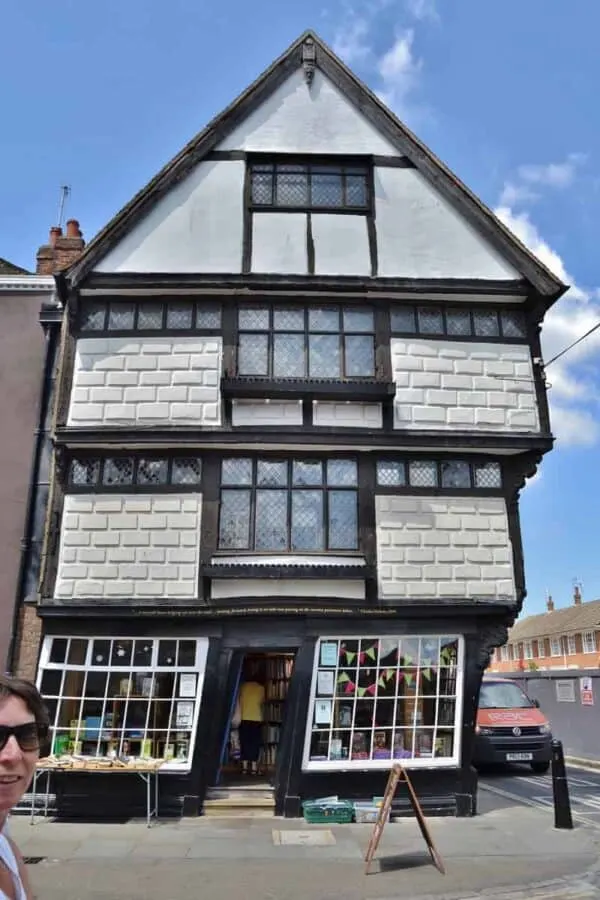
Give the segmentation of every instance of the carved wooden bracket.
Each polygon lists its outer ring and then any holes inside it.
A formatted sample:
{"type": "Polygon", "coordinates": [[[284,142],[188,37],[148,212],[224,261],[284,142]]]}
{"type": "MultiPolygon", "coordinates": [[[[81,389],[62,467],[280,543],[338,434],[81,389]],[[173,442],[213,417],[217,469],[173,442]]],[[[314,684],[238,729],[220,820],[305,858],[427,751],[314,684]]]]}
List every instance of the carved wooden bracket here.
{"type": "Polygon", "coordinates": [[[506,643],[508,636],[508,624],[496,624],[478,632],[480,641],[477,660],[478,668],[484,671],[488,666],[494,649],[501,646],[506,643]]]}
{"type": "Polygon", "coordinates": [[[316,47],[312,38],[307,37],[302,46],[302,62],[305,80],[308,86],[310,87],[313,80],[316,67],[316,47]]]}

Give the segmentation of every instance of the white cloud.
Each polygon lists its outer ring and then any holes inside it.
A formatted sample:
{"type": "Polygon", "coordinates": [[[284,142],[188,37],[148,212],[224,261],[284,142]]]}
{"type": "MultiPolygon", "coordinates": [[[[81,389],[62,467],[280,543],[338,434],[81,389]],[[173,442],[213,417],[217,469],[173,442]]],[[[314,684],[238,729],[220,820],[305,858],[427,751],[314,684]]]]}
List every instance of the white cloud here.
{"type": "Polygon", "coordinates": [[[382,84],[382,89],[378,92],[381,99],[389,106],[398,112],[402,112],[408,96],[415,89],[422,67],[422,60],[415,57],[413,50],[414,30],[410,28],[398,34],[393,44],[383,55],[379,60],[378,69],[382,84]]]}
{"type": "Polygon", "coordinates": [[[423,21],[427,20],[439,22],[440,18],[436,7],[435,0],[406,0],[406,6],[408,11],[416,20],[423,21]]]}
{"type": "Polygon", "coordinates": [[[364,18],[349,15],[345,22],[337,31],[333,43],[333,50],[347,65],[352,66],[364,62],[373,51],[368,41],[369,27],[368,21],[364,18]]]}
{"type": "Polygon", "coordinates": [[[585,162],[586,156],[580,153],[570,153],[566,160],[560,163],[536,164],[521,165],[518,169],[518,175],[521,180],[528,183],[558,188],[565,188],[571,185],[576,176],[578,167],[585,162]]]}
{"type": "MultiPolygon", "coordinates": [[[[551,385],[549,393],[552,427],[561,445],[593,445],[600,437],[600,408],[596,399],[598,392],[593,373],[586,368],[586,364],[600,347],[600,329],[546,369],[547,382],[551,385]]],[[[600,306],[596,292],[591,292],[579,286],[569,274],[561,257],[542,237],[526,211],[516,212],[507,204],[496,208],[495,213],[512,232],[550,269],[562,280],[571,286],[569,291],[554,305],[545,318],[542,333],[543,358],[547,361],[584,334],[600,320],[600,306]]]]}

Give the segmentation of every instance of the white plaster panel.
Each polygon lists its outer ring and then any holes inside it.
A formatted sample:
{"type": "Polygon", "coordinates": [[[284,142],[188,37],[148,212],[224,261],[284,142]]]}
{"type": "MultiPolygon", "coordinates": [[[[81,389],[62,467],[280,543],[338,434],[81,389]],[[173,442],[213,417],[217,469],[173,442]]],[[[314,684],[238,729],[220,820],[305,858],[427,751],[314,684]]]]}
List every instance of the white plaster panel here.
{"type": "Polygon", "coordinates": [[[302,424],[302,401],[295,400],[291,401],[267,400],[232,400],[232,423],[233,427],[256,426],[293,426],[302,424]]]}
{"type": "Polygon", "coordinates": [[[521,433],[539,432],[540,424],[529,346],[491,343],[461,342],[427,339],[408,339],[392,338],[391,343],[392,372],[396,387],[394,406],[394,428],[399,429],[426,429],[490,431],[521,433]]]}
{"type": "Polygon", "coordinates": [[[254,213],[252,219],[252,272],[257,273],[292,274],[308,274],[307,237],[307,218],[305,213],[287,213],[254,213]]]}
{"type": "Polygon", "coordinates": [[[420,278],[454,278],[515,279],[520,274],[498,254],[434,189],[416,169],[376,167],[374,172],[378,268],[378,275],[420,278]]]}
{"type": "Polygon", "coordinates": [[[96,266],[96,272],[149,272],[240,273],[242,266],[244,161],[202,161],[187,177],[173,187],[123,238],[96,266]]]}
{"type": "Polygon", "coordinates": [[[200,493],[162,494],[67,495],[64,504],[55,597],[62,599],[86,598],[113,599],[149,598],[154,599],[197,598],[202,498],[200,493]]]}
{"type": "Polygon", "coordinates": [[[379,596],[388,599],[432,599],[449,598],[514,602],[515,598],[513,556],[508,527],[508,518],[504,498],[440,497],[387,495],[376,497],[376,523],[379,596]]]}
{"type": "Polygon", "coordinates": [[[311,217],[315,259],[315,274],[320,275],[371,276],[371,263],[367,229],[367,218],[362,215],[344,215],[313,213],[311,217]]]}
{"type": "Polygon", "coordinates": [[[303,69],[299,68],[219,145],[218,149],[237,149],[259,152],[283,152],[307,154],[365,154],[400,155],[398,150],[385,138],[321,71],[316,69],[311,87],[306,84],[303,69]]]}
{"type": "Polygon", "coordinates": [[[313,425],[328,427],[361,428],[382,428],[382,407],[380,403],[368,403],[345,401],[340,402],[330,401],[313,401],[313,425]]]}
{"type": "Polygon", "coordinates": [[[318,607],[320,601],[328,599],[344,599],[365,600],[365,579],[297,579],[233,579],[212,580],[211,595],[212,600],[219,600],[249,597],[256,598],[279,598],[310,597],[318,607]]]}
{"type": "Polygon", "coordinates": [[[200,426],[217,426],[221,424],[220,382],[222,350],[222,338],[206,337],[85,338],[77,341],[73,386],[70,399],[68,426],[109,425],[196,424],[200,426]]]}

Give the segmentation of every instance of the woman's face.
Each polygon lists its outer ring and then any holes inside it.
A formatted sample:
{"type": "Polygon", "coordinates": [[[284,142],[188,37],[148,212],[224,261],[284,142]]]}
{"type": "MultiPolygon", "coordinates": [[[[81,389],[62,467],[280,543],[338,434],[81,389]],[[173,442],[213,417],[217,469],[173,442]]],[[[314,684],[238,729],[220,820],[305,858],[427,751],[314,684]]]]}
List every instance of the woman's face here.
{"type": "MultiPolygon", "coordinates": [[[[39,755],[39,747],[33,750],[22,750],[15,736],[11,735],[5,745],[0,751],[0,814],[5,814],[16,805],[28,787],[32,778],[39,755]]],[[[21,698],[11,696],[0,698],[0,726],[12,727],[35,722],[34,716],[21,698]]]]}

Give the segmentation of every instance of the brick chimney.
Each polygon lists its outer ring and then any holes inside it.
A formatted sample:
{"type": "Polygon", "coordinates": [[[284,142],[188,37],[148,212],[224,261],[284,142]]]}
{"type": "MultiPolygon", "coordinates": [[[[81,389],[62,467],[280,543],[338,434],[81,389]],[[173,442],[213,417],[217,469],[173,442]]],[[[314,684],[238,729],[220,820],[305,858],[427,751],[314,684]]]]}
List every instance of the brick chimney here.
{"type": "Polygon", "coordinates": [[[551,595],[550,594],[547,598],[546,603],[547,611],[549,612],[553,612],[555,607],[553,599],[551,595]]]}
{"type": "Polygon", "coordinates": [[[36,274],[45,275],[51,275],[65,268],[75,261],[84,249],[85,243],[77,220],[71,219],[66,224],[66,232],[64,236],[61,226],[53,226],[50,230],[48,244],[40,246],[36,256],[36,274]]]}
{"type": "Polygon", "coordinates": [[[573,593],[573,599],[574,605],[582,605],[582,597],[579,585],[575,585],[573,593]]]}

